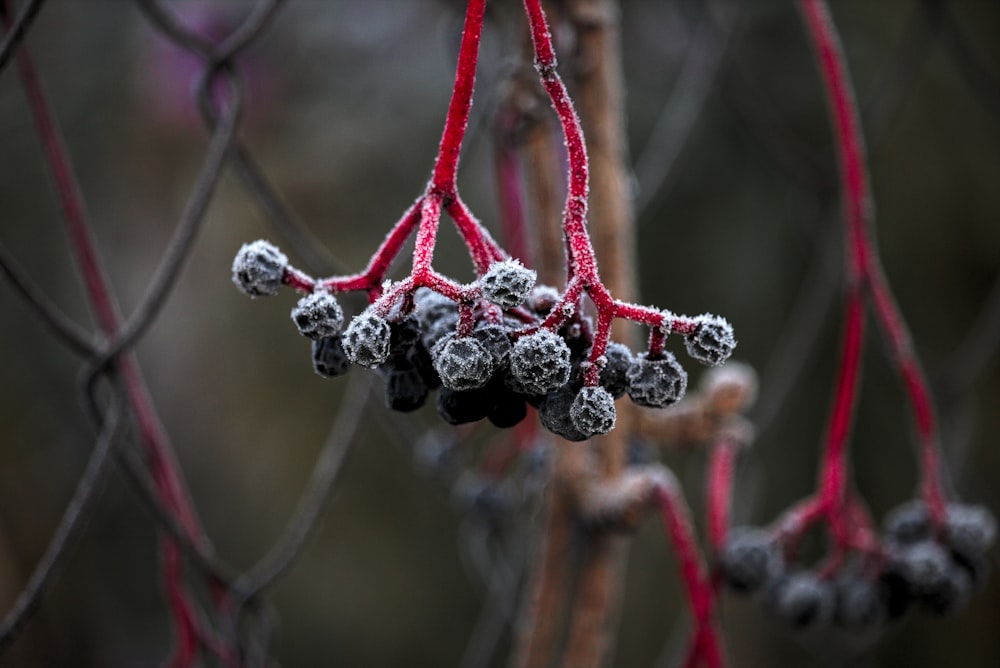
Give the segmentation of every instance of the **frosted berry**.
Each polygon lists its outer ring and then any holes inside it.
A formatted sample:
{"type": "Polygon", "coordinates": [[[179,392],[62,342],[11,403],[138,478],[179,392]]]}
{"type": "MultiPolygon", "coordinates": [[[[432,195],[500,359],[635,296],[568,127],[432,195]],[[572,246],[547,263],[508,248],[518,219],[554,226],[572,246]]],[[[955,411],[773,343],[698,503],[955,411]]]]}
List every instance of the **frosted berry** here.
{"type": "Polygon", "coordinates": [[[456,391],[476,389],[485,385],[493,373],[495,365],[493,357],[480,341],[472,337],[460,337],[452,335],[441,340],[431,352],[435,370],[439,373],[443,386],[456,391]]]}
{"type": "Polygon", "coordinates": [[[240,290],[251,297],[272,296],[279,292],[288,262],[287,258],[276,246],[264,240],[259,240],[243,245],[235,256],[232,268],[232,280],[240,290]]]}
{"type": "Polygon", "coordinates": [[[525,267],[520,261],[512,259],[493,263],[479,280],[483,295],[485,299],[504,308],[513,308],[523,304],[536,281],[536,272],[525,267]]]}
{"type": "Polygon", "coordinates": [[[606,389],[599,387],[584,387],[577,393],[569,411],[571,420],[577,431],[588,436],[607,433],[614,427],[616,420],[616,415],[614,399],[606,389]]]}
{"type": "Polygon", "coordinates": [[[886,598],[879,584],[871,580],[851,578],[844,578],[836,583],[836,603],[835,620],[838,625],[853,630],[862,630],[875,628],[883,624],[888,619],[888,612],[886,598]]]}
{"type": "Polygon", "coordinates": [[[398,356],[405,355],[421,338],[421,329],[419,321],[415,316],[411,315],[398,322],[390,324],[390,356],[398,356]]]}
{"type": "Polygon", "coordinates": [[[560,294],[558,290],[550,285],[536,285],[530,292],[526,301],[526,306],[540,316],[546,316],[558,302],[560,298],[560,294]]]}
{"type": "Polygon", "coordinates": [[[913,595],[917,597],[932,596],[947,587],[950,569],[952,565],[951,560],[946,551],[939,544],[929,541],[923,541],[897,549],[890,557],[891,567],[904,579],[913,595]]]}
{"type": "Polygon", "coordinates": [[[291,318],[302,335],[312,339],[319,339],[332,336],[340,332],[344,322],[344,314],[334,295],[324,291],[316,291],[301,298],[291,312],[291,318]]]}
{"type": "Polygon", "coordinates": [[[341,336],[330,336],[312,341],[312,360],[314,371],[319,375],[326,377],[335,377],[345,374],[350,368],[350,362],[342,346],[341,336]]]}
{"type": "Polygon", "coordinates": [[[353,318],[343,335],[343,347],[348,357],[353,363],[371,368],[375,368],[386,362],[389,356],[390,350],[391,329],[389,323],[369,309],[367,309],[353,318]]]}
{"type": "Polygon", "coordinates": [[[835,607],[835,596],[832,586],[811,571],[798,571],[785,576],[772,585],[768,592],[767,601],[770,609],[776,616],[798,628],[803,628],[827,624],[832,618],[835,607]]]}
{"type": "Polygon", "coordinates": [[[719,556],[720,568],[728,586],[738,592],[751,592],[759,589],[779,576],[783,568],[783,561],[779,549],[770,533],[764,529],[752,527],[736,527],[728,532],[726,542],[719,556]]]}
{"type": "Polygon", "coordinates": [[[607,344],[605,355],[605,363],[600,373],[599,382],[615,399],[623,397],[627,390],[627,381],[626,374],[633,361],[633,355],[628,347],[620,343],[612,341],[607,344]]]}
{"type": "Polygon", "coordinates": [[[706,314],[696,317],[696,329],[685,337],[685,344],[688,354],[694,359],[706,365],[717,366],[725,362],[731,355],[736,345],[733,329],[730,323],[722,317],[706,314]]]}
{"type": "Polygon", "coordinates": [[[995,517],[983,506],[952,503],[948,505],[944,529],[944,539],[949,548],[963,559],[974,562],[981,560],[996,538],[997,527],[995,517]]]}
{"type": "Polygon", "coordinates": [[[930,519],[926,506],[922,500],[911,500],[890,510],[883,523],[884,534],[888,540],[900,545],[908,545],[927,540],[931,535],[930,519]]]}
{"type": "Polygon", "coordinates": [[[420,373],[416,368],[410,365],[398,365],[390,370],[386,376],[385,383],[385,403],[390,409],[401,412],[408,412],[418,409],[425,403],[429,390],[420,373]]]}
{"type": "Polygon", "coordinates": [[[589,435],[580,431],[573,422],[570,413],[576,394],[569,386],[564,386],[546,396],[538,407],[539,417],[543,427],[569,441],[585,441],[589,435]]]}
{"type": "Polygon", "coordinates": [[[571,369],[569,348],[563,339],[549,330],[541,329],[531,334],[520,338],[514,345],[510,355],[510,374],[514,387],[527,394],[544,395],[564,385],[569,378],[571,369]]]}
{"type": "Polygon", "coordinates": [[[472,337],[479,341],[490,354],[493,359],[495,369],[501,369],[507,366],[510,353],[513,347],[507,329],[503,325],[488,323],[480,323],[472,333],[472,337]]]}
{"type": "Polygon", "coordinates": [[[650,358],[648,353],[642,353],[635,358],[626,373],[627,391],[633,402],[639,405],[657,408],[671,405],[683,397],[687,386],[687,375],[672,353],[665,351],[660,357],[650,358]]]}

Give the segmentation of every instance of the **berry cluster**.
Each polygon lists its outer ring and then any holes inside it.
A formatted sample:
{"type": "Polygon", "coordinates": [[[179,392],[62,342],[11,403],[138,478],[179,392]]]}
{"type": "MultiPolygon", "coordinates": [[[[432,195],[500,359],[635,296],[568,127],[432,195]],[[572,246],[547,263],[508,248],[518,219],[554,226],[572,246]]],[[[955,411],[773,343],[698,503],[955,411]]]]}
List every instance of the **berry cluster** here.
{"type": "Polygon", "coordinates": [[[627,394],[638,406],[665,407],[677,402],[685,393],[688,376],[673,354],[662,348],[668,329],[683,331],[688,354],[704,364],[721,365],[736,347],[732,328],[724,319],[711,315],[684,318],[646,308],[656,319],[649,350],[636,355],[625,345],[596,336],[592,321],[555,288],[535,284],[535,273],[513,259],[495,261],[474,283],[460,287],[450,297],[427,287],[387,292],[347,323],[328,282],[315,281],[290,266],[285,256],[270,243],[260,240],[242,246],[233,263],[233,282],[251,297],[276,294],[281,284],[290,284],[305,292],[290,314],[301,335],[312,339],[313,366],[317,373],[330,378],[346,373],[352,364],[374,369],[385,381],[385,403],[395,411],[412,411],[422,406],[432,391],[437,390],[436,408],[443,421],[455,425],[487,419],[500,428],[512,427],[526,417],[528,405],[537,408],[543,426],[570,441],[580,441],[612,430],[616,420],[615,400],[627,394]]]}
{"type": "Polygon", "coordinates": [[[718,556],[718,568],[725,584],[738,593],[762,592],[763,603],[775,616],[799,628],[832,623],[850,630],[874,629],[900,617],[907,609],[914,606],[939,615],[955,613],[965,605],[974,586],[983,581],[987,564],[986,554],[996,537],[996,520],[985,507],[954,503],[947,505],[944,525],[935,531],[930,513],[923,501],[910,501],[888,513],[879,542],[853,560],[827,564],[815,572],[789,563],[796,537],[780,531],[754,527],[732,528],[718,556]]]}

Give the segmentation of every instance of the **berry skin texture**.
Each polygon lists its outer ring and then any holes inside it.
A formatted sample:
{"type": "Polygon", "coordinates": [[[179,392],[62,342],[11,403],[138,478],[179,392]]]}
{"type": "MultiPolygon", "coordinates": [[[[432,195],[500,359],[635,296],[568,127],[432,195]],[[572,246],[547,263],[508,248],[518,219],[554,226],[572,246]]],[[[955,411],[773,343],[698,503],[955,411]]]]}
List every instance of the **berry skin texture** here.
{"type": "Polygon", "coordinates": [[[343,344],[344,350],[350,360],[355,364],[371,368],[376,368],[387,361],[390,351],[391,328],[388,321],[367,309],[353,319],[343,334],[343,344]]]}
{"type": "Polygon", "coordinates": [[[894,508],[887,514],[883,523],[883,531],[888,541],[901,545],[911,545],[929,539],[931,534],[930,518],[924,502],[920,500],[911,500],[894,508]]]}
{"type": "Polygon", "coordinates": [[[291,318],[302,335],[312,339],[319,339],[334,336],[340,331],[344,323],[344,314],[334,295],[324,291],[318,291],[302,297],[291,311],[291,318]]]}
{"type": "Polygon", "coordinates": [[[571,409],[577,394],[568,386],[564,386],[546,396],[538,407],[540,421],[545,428],[569,441],[577,442],[587,440],[588,434],[581,432],[574,423],[570,415],[571,409]]]}
{"type": "Polygon", "coordinates": [[[483,295],[487,300],[504,308],[514,308],[524,303],[535,283],[537,275],[535,271],[525,268],[519,260],[510,259],[493,263],[480,279],[480,285],[483,295]]]}
{"type": "Polygon", "coordinates": [[[634,403],[645,407],[661,408],[675,403],[684,396],[687,385],[687,375],[672,353],[665,351],[660,358],[650,359],[647,353],[641,353],[633,361],[626,374],[627,392],[634,403]]]}
{"type": "Polygon", "coordinates": [[[481,420],[487,416],[493,404],[491,389],[488,386],[472,390],[462,391],[455,391],[443,386],[438,392],[436,399],[436,406],[439,416],[447,423],[455,426],[481,420]]]}
{"type": "Polygon", "coordinates": [[[544,395],[564,385],[568,380],[571,372],[570,349],[563,339],[549,330],[542,329],[519,339],[514,345],[510,355],[510,374],[513,386],[526,394],[544,395]]]}
{"type": "Polygon", "coordinates": [[[476,389],[484,386],[492,375],[495,365],[493,355],[474,337],[459,337],[452,335],[441,340],[431,352],[435,369],[439,375],[444,386],[452,390],[461,391],[476,389]]]}
{"type": "Polygon", "coordinates": [[[472,333],[472,337],[479,341],[490,354],[493,359],[495,369],[501,369],[506,368],[513,345],[507,333],[508,329],[498,324],[488,324],[480,323],[472,333]]]}
{"type": "Polygon", "coordinates": [[[996,521],[992,514],[983,506],[952,503],[948,504],[944,530],[944,541],[955,554],[968,561],[973,562],[980,561],[995,541],[997,530],[996,521]]]}
{"type": "Polygon", "coordinates": [[[342,340],[340,336],[332,336],[312,341],[312,359],[314,371],[321,376],[331,378],[345,374],[350,368],[350,362],[342,346],[342,340]]]}
{"type": "Polygon", "coordinates": [[[798,571],[781,578],[769,589],[767,602],[771,611],[779,618],[800,629],[824,625],[832,619],[835,607],[835,595],[832,586],[810,571],[798,571]]]}
{"type": "Polygon", "coordinates": [[[620,343],[611,341],[607,346],[605,353],[605,363],[600,373],[599,382],[615,399],[623,397],[627,390],[627,372],[633,361],[633,355],[628,347],[620,343]]]}
{"type": "Polygon", "coordinates": [[[584,387],[579,391],[570,407],[569,414],[574,427],[581,433],[589,436],[608,433],[615,426],[616,414],[614,399],[606,389],[599,387],[584,387]]]}
{"type": "Polygon", "coordinates": [[[415,367],[407,365],[401,365],[390,370],[385,378],[385,401],[388,408],[401,412],[410,412],[419,408],[424,404],[429,393],[427,386],[419,372],[415,367]]]}
{"type": "Polygon", "coordinates": [[[242,292],[251,297],[272,296],[279,292],[284,274],[288,264],[288,259],[277,247],[264,239],[242,245],[235,257],[232,268],[232,278],[234,283],[242,292]]]}
{"type": "Polygon", "coordinates": [[[731,355],[737,344],[731,324],[722,317],[706,314],[697,317],[697,325],[695,331],[685,337],[685,346],[690,357],[706,365],[713,366],[718,366],[725,362],[731,355]]]}
{"type": "Polygon", "coordinates": [[[763,529],[752,527],[738,527],[730,530],[724,547],[719,557],[721,569],[728,586],[735,591],[745,593],[756,591],[777,578],[783,569],[783,561],[779,550],[769,532],[763,529]]]}
{"type": "Polygon", "coordinates": [[[836,603],[835,620],[838,625],[844,628],[860,631],[880,627],[887,621],[888,613],[886,598],[877,583],[871,581],[851,577],[840,580],[836,586],[836,603]]]}
{"type": "Polygon", "coordinates": [[[912,594],[919,598],[933,596],[947,588],[951,561],[946,551],[939,545],[930,541],[923,541],[902,548],[890,557],[892,568],[900,574],[907,584],[912,594]]]}

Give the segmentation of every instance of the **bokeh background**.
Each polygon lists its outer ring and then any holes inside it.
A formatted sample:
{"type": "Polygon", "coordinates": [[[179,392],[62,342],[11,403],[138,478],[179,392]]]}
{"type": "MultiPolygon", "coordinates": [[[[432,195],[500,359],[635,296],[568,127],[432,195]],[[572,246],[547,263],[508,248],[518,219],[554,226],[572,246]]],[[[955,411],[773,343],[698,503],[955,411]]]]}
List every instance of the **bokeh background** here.
{"type": "MultiPolygon", "coordinates": [[[[792,1],[625,1],[621,12],[630,146],[639,206],[638,268],[643,301],[684,313],[718,312],[732,320],[740,341],[737,356],[760,372],[759,438],[740,468],[739,520],[762,524],[811,490],[836,366],[840,262],[836,168],[820,81],[792,1]]],[[[1000,325],[1000,4],[978,0],[889,2],[838,0],[832,3],[864,114],[882,259],[935,389],[954,486],[962,497],[1000,511],[1000,367],[996,353],[1000,325]]],[[[249,98],[240,133],[292,209],[342,267],[357,271],[428,178],[449,94],[463,3],[434,0],[295,0],[239,60],[249,98]]],[[[251,302],[232,288],[229,264],[240,243],[265,236],[283,244],[239,181],[227,171],[181,280],[138,349],[139,358],[208,533],[228,562],[246,569],[274,542],[295,508],[348,383],[322,380],[311,371],[308,347],[288,320],[293,294],[251,302]]],[[[282,623],[276,651],[284,666],[459,666],[486,596],[482,523],[455,503],[450,486],[415,464],[414,447],[385,429],[383,412],[368,410],[321,526],[294,569],[271,593],[282,623]]],[[[124,310],[132,309],[150,279],[203,159],[207,139],[190,93],[197,63],[170,45],[129,1],[50,1],[27,38],[63,128],[107,268],[124,310]]],[[[9,606],[42,552],[86,461],[94,437],[78,398],[79,361],[45,332],[6,285],[0,294],[0,604],[9,606]]],[[[25,634],[0,657],[2,666],[135,666],[161,663],[172,643],[160,578],[156,523],[117,471],[25,634]]],[[[725,598],[726,640],[736,666],[1000,666],[1000,583],[994,576],[959,616],[940,620],[914,613],[876,638],[789,633],[744,600],[725,598]]],[[[0,74],[0,242],[66,312],[90,327],[90,314],[18,79],[10,67],[0,74]]],[[[856,483],[878,517],[915,493],[914,439],[903,394],[872,327],[852,452],[856,483]]],[[[685,625],[674,559],[656,521],[640,527],[631,549],[615,666],[670,666],[685,625]]],[[[517,4],[498,0],[491,2],[472,123],[461,166],[460,186],[474,211],[495,230],[498,216],[492,182],[491,113],[518,54],[517,4]]],[[[187,22],[222,36],[250,2],[170,2],[187,22]]],[[[695,451],[658,454],[681,476],[698,513],[705,456],[695,451]]],[[[436,257],[440,268],[464,280],[472,273],[455,235],[448,232],[436,257]]],[[[499,520],[509,545],[538,518],[526,503],[499,520]]],[[[412,440],[438,423],[430,406],[409,423],[412,440]]],[[[511,637],[502,633],[493,665],[503,665],[511,637]]],[[[460,459],[475,468],[475,450],[460,459]]]]}

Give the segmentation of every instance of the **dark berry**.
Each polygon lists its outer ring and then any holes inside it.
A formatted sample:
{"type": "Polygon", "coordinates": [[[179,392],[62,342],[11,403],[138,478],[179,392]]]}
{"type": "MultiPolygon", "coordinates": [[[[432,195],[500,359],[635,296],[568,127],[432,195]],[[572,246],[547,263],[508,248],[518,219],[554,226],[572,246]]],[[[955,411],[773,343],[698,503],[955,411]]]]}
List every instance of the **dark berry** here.
{"type": "Polygon", "coordinates": [[[410,365],[399,365],[389,371],[385,380],[385,403],[390,409],[401,412],[410,412],[419,408],[424,404],[429,393],[427,386],[418,370],[410,365]]]}
{"type": "Polygon", "coordinates": [[[483,387],[491,377],[494,369],[494,358],[477,339],[470,337],[449,336],[441,340],[431,352],[435,369],[438,373],[444,386],[450,389],[460,391],[483,387]]]}
{"type": "Polygon", "coordinates": [[[509,259],[492,264],[484,275],[479,279],[483,295],[487,300],[504,308],[513,308],[523,303],[534,285],[536,278],[536,272],[525,267],[517,260],[509,259]]]}
{"type": "Polygon", "coordinates": [[[526,306],[540,316],[546,316],[559,301],[560,297],[560,293],[556,288],[546,285],[536,285],[530,292],[526,301],[526,306]]]}
{"type": "Polygon", "coordinates": [[[620,343],[612,341],[607,344],[605,356],[605,361],[600,373],[599,382],[615,399],[623,397],[627,390],[627,372],[633,360],[632,352],[628,347],[620,343]]]}
{"type": "Polygon", "coordinates": [[[616,415],[614,399],[610,393],[602,387],[581,387],[570,407],[570,418],[577,431],[588,436],[607,433],[614,427],[616,420],[616,415]]]}
{"type": "Polygon", "coordinates": [[[527,404],[523,396],[504,386],[501,380],[500,386],[496,391],[496,401],[487,416],[492,424],[499,428],[510,428],[520,423],[527,416],[527,404]]]}
{"type": "Polygon", "coordinates": [[[976,562],[981,560],[995,540],[997,528],[994,516],[983,506],[953,503],[948,505],[944,529],[944,541],[953,552],[969,562],[976,562]]]}
{"type": "Polygon", "coordinates": [[[333,295],[325,291],[316,291],[301,298],[291,312],[291,317],[302,335],[312,339],[319,339],[332,336],[340,332],[344,322],[344,314],[339,304],[333,295]]]}
{"type": "Polygon", "coordinates": [[[716,366],[720,365],[730,357],[736,345],[733,329],[729,322],[721,317],[708,314],[704,314],[696,318],[696,326],[695,331],[685,337],[685,343],[688,354],[694,359],[706,365],[716,366]]]}
{"type": "Polygon", "coordinates": [[[770,533],[764,529],[753,527],[735,527],[728,532],[725,545],[719,556],[720,567],[727,584],[733,590],[742,593],[756,591],[779,576],[783,568],[783,560],[779,549],[770,533]]]}
{"type": "Polygon", "coordinates": [[[436,406],[439,415],[447,424],[457,425],[475,422],[487,417],[494,403],[492,392],[489,387],[463,391],[456,391],[443,386],[437,393],[436,406]]]}
{"type": "Polygon", "coordinates": [[[929,515],[925,504],[919,500],[912,500],[895,507],[889,511],[883,523],[883,530],[887,540],[899,545],[909,545],[929,539],[931,535],[931,528],[929,515]]]}
{"type": "Polygon", "coordinates": [[[768,590],[767,602],[769,607],[776,616],[797,628],[804,628],[826,624],[832,619],[835,606],[835,597],[833,589],[829,582],[824,581],[811,571],[799,571],[787,575],[776,581],[768,590]]]}
{"type": "Polygon", "coordinates": [[[687,384],[687,375],[672,353],[665,351],[658,358],[650,358],[648,353],[642,353],[634,359],[626,374],[628,395],[638,405],[657,408],[671,405],[683,397],[687,384]]]}
{"type": "Polygon", "coordinates": [[[570,360],[570,349],[562,338],[547,329],[542,329],[519,339],[514,345],[510,354],[510,375],[515,388],[527,394],[544,395],[565,384],[569,378],[571,369],[570,360]]]}
{"type": "Polygon", "coordinates": [[[570,412],[577,394],[568,386],[564,386],[546,395],[538,407],[539,417],[543,427],[569,441],[585,441],[589,436],[577,429],[571,417],[570,412]]]}
{"type": "Polygon", "coordinates": [[[472,337],[479,341],[492,356],[495,369],[506,368],[513,345],[508,334],[508,329],[501,324],[480,323],[472,333],[472,337]]]}
{"type": "Polygon", "coordinates": [[[398,322],[390,324],[390,356],[405,355],[421,338],[421,329],[419,321],[416,316],[411,315],[398,322]]]}
{"type": "Polygon", "coordinates": [[[243,245],[235,256],[232,268],[232,280],[240,290],[251,297],[270,296],[277,294],[280,289],[285,271],[288,265],[287,257],[274,245],[264,240],[259,240],[243,245]]]}
{"type": "Polygon", "coordinates": [[[912,594],[917,597],[932,596],[947,586],[948,572],[952,565],[948,553],[938,544],[928,540],[901,547],[890,554],[890,563],[893,569],[901,575],[906,582],[912,594]]]}
{"type": "Polygon", "coordinates": [[[441,385],[441,379],[434,367],[431,355],[425,347],[422,342],[419,342],[406,352],[405,359],[411,365],[419,372],[428,388],[432,390],[439,388],[441,385]]]}
{"type": "Polygon", "coordinates": [[[375,369],[389,358],[391,331],[389,323],[369,309],[367,309],[353,318],[343,335],[343,347],[348,357],[353,363],[375,369]]]}
{"type": "Polygon", "coordinates": [[[316,373],[325,377],[335,377],[345,374],[350,368],[350,362],[342,346],[341,336],[332,336],[312,341],[312,357],[313,367],[316,373]]]}
{"type": "Polygon", "coordinates": [[[945,577],[934,591],[921,595],[919,600],[923,608],[937,615],[949,615],[961,610],[967,603],[973,587],[973,582],[969,572],[952,562],[945,572],[945,577]]]}
{"type": "Polygon", "coordinates": [[[836,582],[836,603],[835,620],[838,625],[853,630],[862,630],[875,628],[882,625],[888,618],[888,611],[886,598],[881,587],[874,581],[852,577],[845,577],[836,582]]]}

